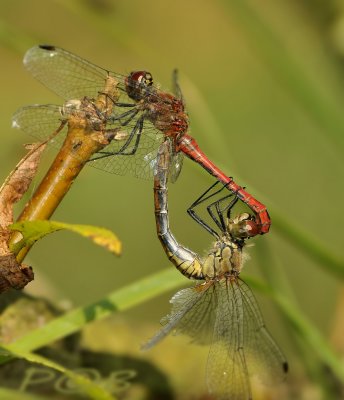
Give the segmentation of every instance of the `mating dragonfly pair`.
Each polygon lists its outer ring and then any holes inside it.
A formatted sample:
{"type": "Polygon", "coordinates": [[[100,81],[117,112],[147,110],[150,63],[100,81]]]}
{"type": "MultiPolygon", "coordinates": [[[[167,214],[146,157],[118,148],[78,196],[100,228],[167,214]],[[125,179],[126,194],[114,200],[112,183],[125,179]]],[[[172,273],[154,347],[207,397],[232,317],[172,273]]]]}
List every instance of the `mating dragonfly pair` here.
{"type": "MultiPolygon", "coordinates": [[[[187,277],[205,281],[195,287],[178,292],[172,299],[173,307],[172,312],[165,320],[165,325],[159,333],[146,344],[145,349],[152,346],[174,329],[187,334],[200,343],[212,343],[207,368],[208,389],[220,399],[251,399],[249,374],[270,375],[274,381],[282,379],[288,368],[283,355],[265,328],[258,306],[249,288],[239,277],[243,261],[243,251],[246,241],[251,237],[269,232],[270,220],[266,207],[233,181],[211,162],[188,133],[188,119],[179,87],[175,78],[175,96],[167,93],[154,86],[151,74],[145,71],[137,71],[124,76],[100,68],[64,50],[51,46],[37,46],[27,52],[24,59],[25,66],[35,77],[65,100],[64,106],[46,105],[36,105],[20,108],[13,117],[13,124],[41,140],[47,140],[59,147],[66,142],[70,130],[81,130],[91,135],[99,144],[88,160],[79,160],[106,171],[119,174],[129,173],[140,178],[154,178],[154,195],[157,232],[164,249],[174,265],[187,277]],[[183,154],[199,164],[232,193],[207,206],[217,230],[211,227],[196,213],[195,208],[211,199],[213,195],[209,190],[192,204],[187,212],[203,227],[216,238],[215,245],[205,259],[178,243],[169,230],[167,199],[167,179],[176,180],[182,167],[183,154]],[[245,213],[232,218],[231,212],[238,199],[252,210],[252,215],[245,213]]],[[[72,145],[71,152],[83,144],[77,141],[72,145]]]]}

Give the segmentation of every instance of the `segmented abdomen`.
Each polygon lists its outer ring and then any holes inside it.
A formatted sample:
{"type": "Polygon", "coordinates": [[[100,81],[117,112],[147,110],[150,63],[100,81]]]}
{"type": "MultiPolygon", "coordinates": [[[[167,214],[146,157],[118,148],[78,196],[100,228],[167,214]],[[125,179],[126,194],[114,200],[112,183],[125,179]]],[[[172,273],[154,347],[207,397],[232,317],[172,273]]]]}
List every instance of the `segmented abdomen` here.
{"type": "Polygon", "coordinates": [[[178,243],[169,229],[169,224],[167,198],[167,180],[171,157],[170,150],[170,145],[168,140],[162,143],[159,149],[155,174],[154,179],[154,197],[155,213],[157,234],[166,254],[171,261],[181,273],[189,278],[196,279],[203,279],[202,268],[202,262],[197,255],[189,249],[178,243]]]}

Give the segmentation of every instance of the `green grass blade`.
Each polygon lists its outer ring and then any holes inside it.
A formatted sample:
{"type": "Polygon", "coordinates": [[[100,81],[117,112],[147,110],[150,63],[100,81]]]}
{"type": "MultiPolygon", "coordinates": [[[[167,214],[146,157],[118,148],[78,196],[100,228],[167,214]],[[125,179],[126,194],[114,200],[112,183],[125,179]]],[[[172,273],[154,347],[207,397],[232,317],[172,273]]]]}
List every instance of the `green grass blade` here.
{"type": "Polygon", "coordinates": [[[171,268],[150,276],[113,292],[102,299],[90,305],[75,309],[57,318],[40,328],[32,331],[6,347],[10,351],[19,354],[32,351],[80,330],[84,326],[92,321],[104,318],[115,312],[125,310],[139,304],[167,291],[191,282],[171,268]]]}
{"type": "MultiPolygon", "coordinates": [[[[168,269],[150,276],[111,293],[109,295],[97,302],[85,307],[75,309],[56,319],[41,328],[35,330],[24,336],[6,347],[9,351],[17,353],[29,352],[76,332],[90,322],[101,319],[115,312],[125,310],[139,304],[165,292],[191,282],[172,269],[168,269]]],[[[317,330],[306,318],[286,297],[274,291],[268,286],[248,277],[244,279],[254,288],[272,297],[276,302],[296,333],[309,343],[309,345],[319,356],[323,360],[331,367],[338,377],[344,381],[344,372],[343,367],[325,340],[317,330]]]]}

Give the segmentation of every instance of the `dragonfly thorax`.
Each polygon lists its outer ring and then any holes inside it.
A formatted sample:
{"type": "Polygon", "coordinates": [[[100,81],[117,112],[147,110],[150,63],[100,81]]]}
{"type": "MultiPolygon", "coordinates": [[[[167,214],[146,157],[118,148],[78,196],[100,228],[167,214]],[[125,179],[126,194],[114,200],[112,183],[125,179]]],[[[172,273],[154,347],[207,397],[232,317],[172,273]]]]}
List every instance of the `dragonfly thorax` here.
{"type": "Polygon", "coordinates": [[[236,243],[224,236],[222,239],[214,243],[214,247],[205,259],[202,268],[202,272],[205,280],[208,280],[222,277],[225,274],[230,272],[234,270],[239,273],[242,267],[243,262],[242,245],[238,243],[236,243]]]}
{"type": "Polygon", "coordinates": [[[188,131],[188,117],[184,109],[183,103],[173,95],[166,93],[160,93],[160,101],[155,102],[153,97],[153,99],[147,97],[148,102],[143,101],[142,108],[147,111],[146,117],[154,126],[154,127],[162,132],[167,136],[177,138],[188,131]]]}

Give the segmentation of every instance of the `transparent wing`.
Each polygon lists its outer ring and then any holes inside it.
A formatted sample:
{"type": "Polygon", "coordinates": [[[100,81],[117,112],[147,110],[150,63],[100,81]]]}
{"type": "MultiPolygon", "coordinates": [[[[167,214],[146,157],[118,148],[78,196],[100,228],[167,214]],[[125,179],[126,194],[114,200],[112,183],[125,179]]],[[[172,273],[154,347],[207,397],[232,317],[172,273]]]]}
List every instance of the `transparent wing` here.
{"type": "Polygon", "coordinates": [[[27,70],[38,80],[65,100],[78,99],[85,97],[95,98],[98,94],[98,92],[103,90],[106,79],[109,75],[114,76],[121,82],[123,87],[123,76],[112,73],[93,64],[67,51],[57,47],[51,46],[35,46],[27,51],[24,57],[24,64],[27,70]]]}
{"type": "MultiPolygon", "coordinates": [[[[114,140],[101,152],[95,155],[88,164],[94,167],[110,173],[121,175],[128,174],[137,178],[149,180],[153,179],[156,162],[157,153],[160,145],[165,138],[160,131],[155,128],[149,121],[145,122],[143,130],[140,135],[139,144],[135,152],[129,155],[117,154],[130,135],[131,131],[134,127],[136,121],[134,121],[121,129],[119,136],[123,135],[123,140],[114,140]],[[108,156],[105,156],[107,152],[108,156]]],[[[175,153],[173,148],[172,141],[170,141],[170,149],[172,156],[170,172],[170,176],[179,169],[175,179],[179,176],[181,166],[182,154],[175,153]]],[[[124,152],[131,153],[135,146],[135,136],[124,152]]],[[[115,124],[108,124],[107,129],[115,129],[119,126],[115,124]]]]}
{"type": "Polygon", "coordinates": [[[277,345],[266,329],[258,304],[250,288],[240,278],[219,281],[215,285],[218,302],[213,340],[209,355],[207,366],[207,382],[210,392],[215,394],[221,399],[245,400],[251,398],[249,375],[257,375],[265,383],[278,383],[284,379],[288,368],[285,358],[277,345]]]}
{"type": "MultiPolygon", "coordinates": [[[[101,68],[63,49],[52,46],[37,46],[29,49],[24,58],[24,64],[33,76],[59,95],[69,101],[74,99],[95,98],[104,90],[106,80],[109,75],[116,78],[120,92],[118,103],[127,104],[134,103],[126,94],[124,83],[124,77],[101,68]]],[[[104,130],[121,129],[119,134],[100,154],[95,154],[88,164],[108,172],[122,175],[127,174],[144,179],[152,179],[153,171],[157,150],[163,139],[162,132],[153,127],[149,120],[144,120],[143,131],[135,131],[135,127],[142,116],[142,110],[135,111],[135,107],[129,108],[117,105],[104,130]],[[123,155],[116,155],[131,136],[133,136],[123,155]],[[138,144],[136,151],[131,151],[138,144]]],[[[36,106],[23,107],[14,115],[14,125],[19,127],[31,135],[41,140],[46,139],[61,123],[61,115],[57,111],[59,107],[50,105],[42,106],[36,106]]],[[[175,181],[180,171],[182,164],[182,155],[173,156],[171,180],[175,181]]],[[[51,142],[57,149],[64,140],[66,129],[51,142]]],[[[158,102],[162,101],[158,95],[150,94],[148,101],[158,102]]],[[[159,93],[156,88],[154,93],[159,93]]]]}
{"type": "MultiPolygon", "coordinates": [[[[126,94],[125,81],[126,77],[120,74],[109,71],[98,66],[76,55],[58,47],[47,45],[39,45],[28,50],[25,55],[23,61],[26,68],[36,79],[58,95],[66,100],[81,99],[85,97],[96,98],[100,92],[104,90],[106,79],[110,76],[115,78],[118,82],[118,88],[123,93],[118,101],[124,103],[134,103],[126,94]]],[[[161,101],[159,94],[159,89],[155,87],[155,89],[150,95],[150,101],[155,103],[161,101]]]]}
{"type": "Polygon", "coordinates": [[[183,164],[184,157],[183,153],[180,152],[176,153],[173,151],[174,154],[172,159],[170,171],[170,179],[172,183],[175,183],[177,180],[180,174],[183,164]]]}
{"type": "Polygon", "coordinates": [[[161,322],[164,325],[160,331],[143,346],[143,349],[149,349],[155,345],[172,331],[175,334],[185,334],[192,338],[193,342],[201,344],[209,343],[211,339],[214,323],[214,311],[215,307],[212,288],[202,290],[202,284],[193,288],[189,288],[181,290],[174,295],[171,300],[172,306],[171,313],[162,319],[161,322]]]}
{"type": "MultiPolygon", "coordinates": [[[[105,148],[103,153],[97,153],[88,164],[94,167],[105,171],[111,173],[122,175],[128,174],[141,179],[151,179],[153,178],[157,152],[160,145],[163,139],[161,133],[147,123],[141,135],[139,145],[134,154],[126,155],[119,154],[111,155],[111,153],[117,153],[126,141],[132,127],[123,127],[124,140],[114,140],[105,148]],[[107,157],[103,157],[104,152],[110,153],[107,157]]],[[[132,142],[125,151],[130,153],[135,145],[135,137],[132,142]]],[[[119,127],[115,125],[108,125],[108,129],[119,127]]]]}
{"type": "Polygon", "coordinates": [[[216,319],[213,334],[213,342],[210,349],[208,359],[206,370],[206,379],[208,388],[210,393],[215,395],[220,400],[247,400],[251,399],[251,392],[244,351],[243,314],[241,293],[239,288],[234,282],[233,284],[228,280],[224,279],[214,284],[214,289],[218,302],[216,313],[216,319]]]}
{"type": "Polygon", "coordinates": [[[239,279],[238,284],[242,298],[244,323],[244,345],[245,357],[250,375],[256,375],[266,384],[275,384],[284,380],[288,369],[288,364],[282,352],[266,328],[256,300],[252,292],[245,282],[239,279]]]}
{"type": "MultiPolygon", "coordinates": [[[[160,132],[148,124],[146,124],[141,136],[139,147],[133,155],[109,155],[105,158],[103,153],[96,153],[93,158],[103,157],[93,161],[91,161],[86,164],[105,171],[121,175],[128,174],[141,179],[152,179],[156,156],[158,148],[163,138],[160,132]]],[[[20,108],[13,116],[12,121],[12,126],[20,129],[37,139],[41,141],[45,140],[60,128],[62,123],[68,116],[65,108],[63,118],[61,112],[61,107],[54,105],[33,105],[20,108]]],[[[134,125],[135,121],[125,127],[121,128],[123,132],[117,136],[123,139],[115,139],[103,150],[109,153],[117,153],[126,141],[134,125]]],[[[59,133],[50,140],[49,144],[56,149],[60,149],[65,139],[67,132],[67,123],[59,133]]],[[[108,124],[106,128],[110,130],[118,128],[118,125],[112,124],[108,124]]],[[[132,144],[128,147],[127,151],[130,151],[134,145],[135,139],[132,144]]]]}
{"type": "MultiPolygon", "coordinates": [[[[135,111],[133,101],[128,96],[125,89],[125,77],[103,69],[63,49],[52,46],[37,46],[29,49],[24,58],[24,65],[33,75],[37,79],[60,96],[67,100],[81,99],[85,98],[94,99],[104,90],[107,78],[111,76],[115,78],[120,92],[114,111],[105,129],[116,129],[120,128],[121,132],[102,153],[95,155],[89,164],[97,168],[112,173],[123,175],[127,173],[142,179],[151,179],[153,175],[153,169],[158,148],[163,139],[162,132],[154,128],[150,122],[145,119],[142,133],[134,132],[130,145],[126,147],[125,154],[129,153],[135,147],[136,139],[140,135],[138,148],[129,155],[116,155],[130,137],[142,114],[142,110],[135,111]],[[131,104],[132,108],[128,108],[123,105],[131,104]],[[105,150],[108,154],[106,158],[105,150]]],[[[36,138],[43,139],[50,133],[47,128],[47,134],[44,138],[44,130],[41,126],[48,123],[49,114],[42,109],[52,106],[33,106],[23,108],[21,117],[24,121],[18,125],[24,130],[36,138]]],[[[171,180],[175,181],[179,175],[182,164],[182,155],[173,156],[171,175],[171,180]]],[[[149,96],[147,102],[151,101],[156,104],[162,100],[159,95],[159,91],[156,87],[149,96]]],[[[57,147],[64,138],[63,134],[58,136],[53,144],[57,147]]],[[[17,111],[16,120],[20,117],[17,111]]],[[[61,119],[58,115],[57,122],[61,119]]]]}
{"type": "MultiPolygon", "coordinates": [[[[12,126],[15,128],[19,128],[40,141],[44,141],[61,127],[63,120],[60,107],[56,105],[32,105],[30,106],[22,107],[16,111],[12,118],[12,126]]],[[[67,132],[67,128],[65,125],[63,128],[51,141],[54,147],[60,148],[65,138],[67,132]]]]}

